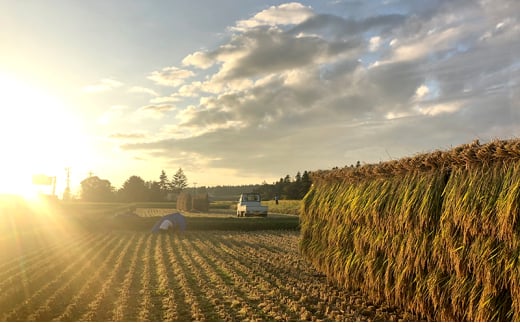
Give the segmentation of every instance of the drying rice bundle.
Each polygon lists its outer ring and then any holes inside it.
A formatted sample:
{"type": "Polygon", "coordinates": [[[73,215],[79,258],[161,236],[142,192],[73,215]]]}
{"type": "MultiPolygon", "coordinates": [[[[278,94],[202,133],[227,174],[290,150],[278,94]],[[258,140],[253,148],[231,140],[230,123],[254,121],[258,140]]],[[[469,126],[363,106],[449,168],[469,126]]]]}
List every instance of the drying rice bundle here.
{"type": "Polygon", "coordinates": [[[387,226],[392,236],[392,241],[387,247],[387,253],[393,265],[385,275],[387,300],[390,300],[393,304],[427,316],[432,309],[427,287],[428,271],[433,267],[431,263],[431,252],[433,239],[438,229],[438,222],[441,212],[441,205],[439,201],[444,185],[444,175],[442,171],[436,171],[423,174],[419,173],[411,173],[400,179],[393,179],[400,183],[394,193],[393,200],[395,201],[387,211],[387,226]]]}
{"type": "Polygon", "coordinates": [[[364,291],[369,298],[375,301],[385,300],[391,305],[402,307],[432,320],[520,320],[520,232],[519,228],[520,206],[520,140],[508,141],[494,141],[482,146],[478,141],[446,151],[440,151],[373,165],[364,165],[360,167],[313,173],[313,187],[302,203],[301,228],[302,235],[301,246],[302,254],[320,270],[347,287],[364,291]]]}
{"type": "Polygon", "coordinates": [[[518,173],[518,164],[508,164],[497,161],[489,166],[454,169],[446,188],[441,224],[442,232],[436,239],[434,255],[438,260],[439,267],[454,272],[454,283],[451,290],[452,312],[459,316],[450,318],[458,320],[503,320],[518,319],[520,304],[518,283],[520,276],[516,276],[514,270],[517,266],[519,243],[517,219],[518,219],[520,191],[520,177],[518,173]]]}
{"type": "Polygon", "coordinates": [[[468,242],[468,238],[482,233],[482,230],[487,233],[493,235],[499,234],[497,229],[496,204],[502,190],[503,178],[503,167],[494,167],[492,168],[476,168],[468,169],[458,168],[453,170],[446,186],[443,204],[443,215],[441,221],[451,221],[456,226],[463,228],[464,243],[468,242]]]}
{"type": "Polygon", "coordinates": [[[518,222],[520,219],[520,161],[512,164],[501,166],[505,169],[503,171],[502,182],[503,188],[496,202],[496,212],[498,237],[503,241],[510,243],[509,248],[519,249],[518,222]]]}
{"type": "Polygon", "coordinates": [[[397,306],[406,307],[405,304],[417,303],[408,309],[425,308],[424,301],[418,302],[413,300],[418,299],[415,290],[419,279],[424,280],[421,284],[425,299],[428,295],[426,285],[426,269],[431,247],[432,233],[436,230],[435,226],[440,215],[440,204],[436,199],[441,195],[443,187],[443,172],[437,171],[425,176],[417,172],[387,179],[377,178],[372,181],[334,182],[317,181],[303,202],[302,231],[301,249],[304,255],[319,269],[350,288],[361,289],[375,301],[386,300],[397,306]],[[318,204],[315,199],[323,199],[318,204]]]}

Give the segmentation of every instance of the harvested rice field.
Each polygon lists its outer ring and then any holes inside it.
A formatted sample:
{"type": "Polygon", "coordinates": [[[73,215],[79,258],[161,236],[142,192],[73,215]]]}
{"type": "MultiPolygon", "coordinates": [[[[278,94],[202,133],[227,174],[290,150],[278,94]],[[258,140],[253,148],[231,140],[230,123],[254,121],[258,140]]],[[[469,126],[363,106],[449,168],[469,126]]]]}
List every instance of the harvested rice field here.
{"type": "Polygon", "coordinates": [[[346,290],[333,283],[302,260],[298,247],[300,232],[280,230],[248,231],[187,231],[183,237],[150,233],[141,231],[72,232],[57,239],[44,239],[39,235],[37,243],[26,243],[33,236],[29,235],[12,240],[12,247],[17,249],[8,260],[3,257],[0,268],[0,321],[321,321],[365,321],[378,320],[391,321],[418,320],[414,316],[400,312],[396,309],[370,303],[359,292],[346,290]]]}

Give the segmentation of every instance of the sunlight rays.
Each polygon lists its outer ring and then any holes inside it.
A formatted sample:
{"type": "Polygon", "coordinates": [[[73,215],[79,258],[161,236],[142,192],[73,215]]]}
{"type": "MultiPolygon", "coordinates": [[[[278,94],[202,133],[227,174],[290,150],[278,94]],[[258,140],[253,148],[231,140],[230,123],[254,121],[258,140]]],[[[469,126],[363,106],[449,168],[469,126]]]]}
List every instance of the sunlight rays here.
{"type": "Polygon", "coordinates": [[[0,166],[0,175],[3,180],[0,183],[0,193],[11,193],[31,197],[45,189],[32,185],[31,176],[40,173],[56,176],[56,173],[63,174],[64,167],[89,164],[88,144],[86,136],[81,132],[81,126],[65,104],[45,91],[19,79],[14,76],[0,72],[0,88],[4,92],[0,98],[0,150],[2,154],[2,160],[0,166]]]}

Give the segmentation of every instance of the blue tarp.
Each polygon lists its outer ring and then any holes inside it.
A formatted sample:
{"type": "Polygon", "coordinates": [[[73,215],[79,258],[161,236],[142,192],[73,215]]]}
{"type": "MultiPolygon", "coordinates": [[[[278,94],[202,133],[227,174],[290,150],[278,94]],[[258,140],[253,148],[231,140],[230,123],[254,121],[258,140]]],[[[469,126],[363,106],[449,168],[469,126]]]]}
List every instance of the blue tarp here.
{"type": "Polygon", "coordinates": [[[157,233],[161,229],[159,229],[163,221],[168,220],[174,224],[179,230],[180,232],[184,232],[186,228],[186,220],[184,216],[180,213],[173,213],[164,216],[155,224],[151,231],[153,233],[157,233]]]}

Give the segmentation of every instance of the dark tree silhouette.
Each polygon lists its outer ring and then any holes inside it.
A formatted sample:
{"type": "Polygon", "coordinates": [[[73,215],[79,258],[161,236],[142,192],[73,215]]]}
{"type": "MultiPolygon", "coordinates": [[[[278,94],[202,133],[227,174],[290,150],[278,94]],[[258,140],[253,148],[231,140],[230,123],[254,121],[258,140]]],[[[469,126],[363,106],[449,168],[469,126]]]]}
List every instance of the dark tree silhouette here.
{"type": "Polygon", "coordinates": [[[110,181],[102,179],[96,176],[91,176],[81,181],[81,199],[85,201],[94,202],[109,202],[114,200],[114,189],[111,184],[110,181]]]}
{"type": "Polygon", "coordinates": [[[164,170],[162,170],[160,175],[159,178],[159,186],[160,190],[164,192],[164,194],[167,194],[170,189],[170,186],[168,178],[164,170]]]}
{"type": "Polygon", "coordinates": [[[133,175],[129,178],[123,185],[121,189],[118,191],[120,199],[125,202],[138,202],[149,201],[149,191],[150,191],[145,182],[141,177],[133,175]]]}

